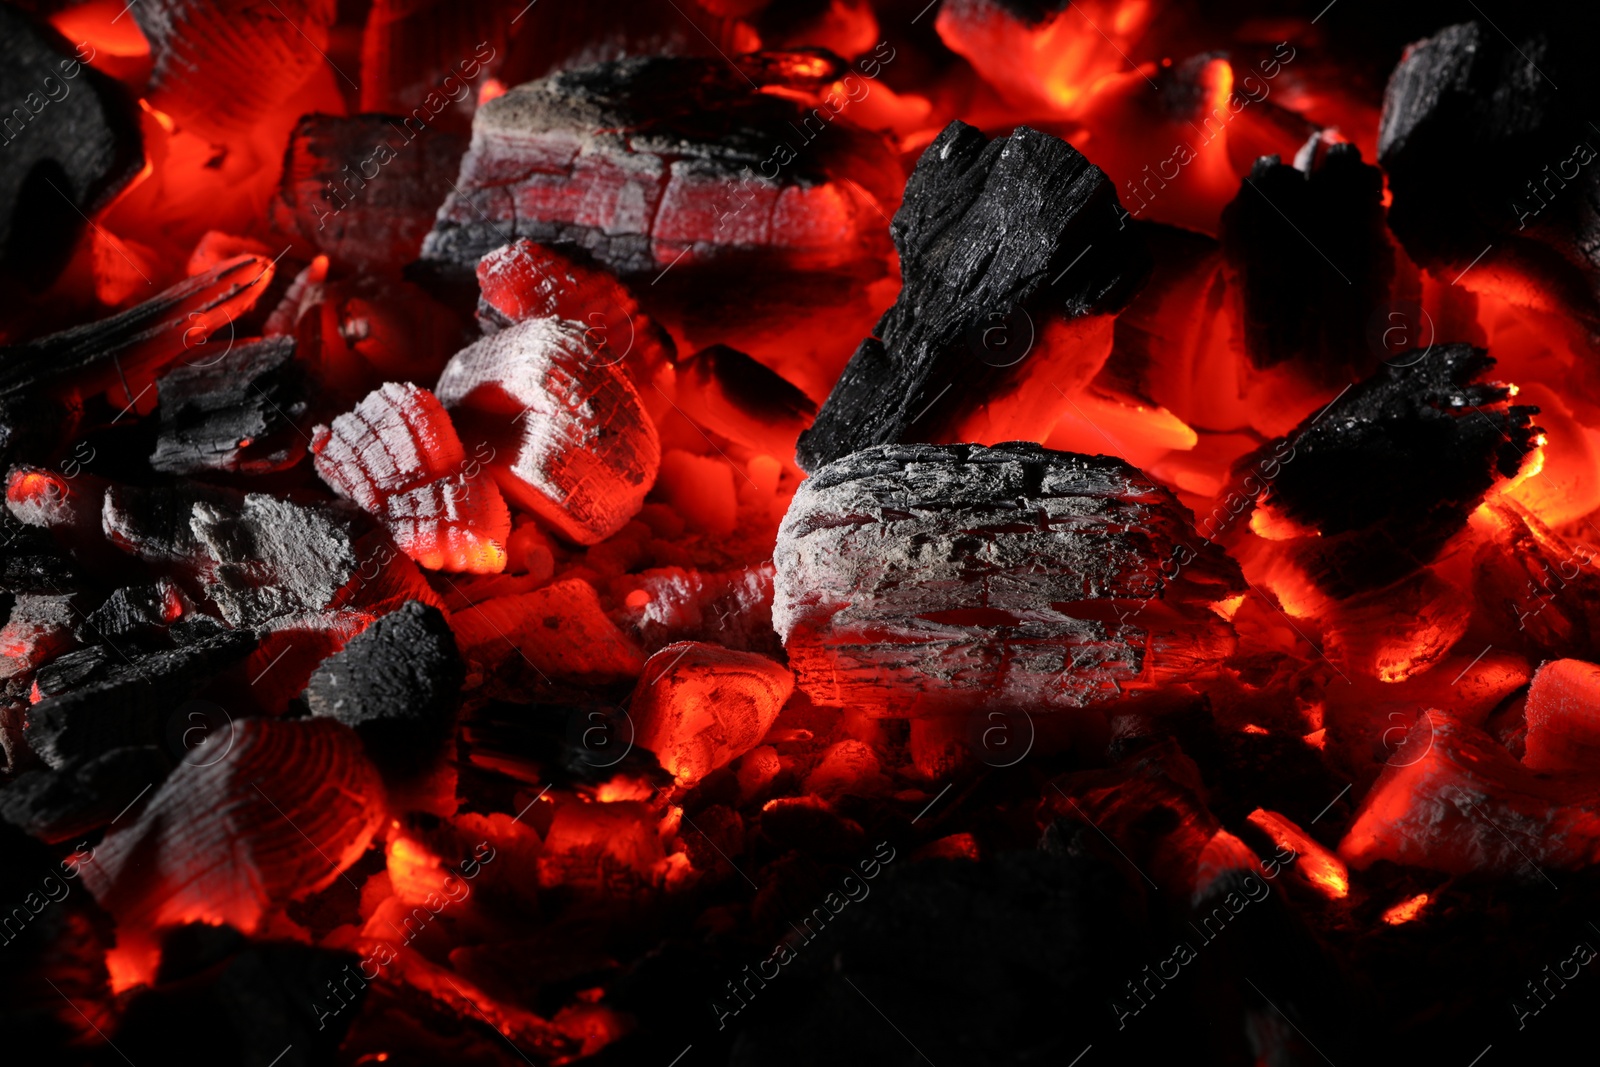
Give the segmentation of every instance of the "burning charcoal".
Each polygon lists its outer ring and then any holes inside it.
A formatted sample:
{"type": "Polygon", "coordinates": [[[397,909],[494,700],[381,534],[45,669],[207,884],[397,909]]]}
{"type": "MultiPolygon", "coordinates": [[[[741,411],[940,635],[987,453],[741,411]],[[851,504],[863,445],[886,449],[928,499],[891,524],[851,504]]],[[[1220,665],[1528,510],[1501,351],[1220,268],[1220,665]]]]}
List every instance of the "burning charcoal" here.
{"type": "Polygon", "coordinates": [[[1342,899],[1349,894],[1349,878],[1347,868],[1336,856],[1289,819],[1277,813],[1258,808],[1248,816],[1249,823],[1267,837],[1280,854],[1295,856],[1294,873],[1329,899],[1342,899]]]}
{"type": "Polygon", "coordinates": [[[116,553],[107,552],[101,517],[105,500],[111,489],[104,480],[80,470],[71,478],[55,471],[19,463],[8,472],[6,491],[6,508],[11,517],[28,526],[47,531],[50,539],[76,563],[87,565],[101,564],[116,553]]]}
{"type": "Polygon", "coordinates": [[[0,793],[0,818],[47,842],[60,842],[82,836],[118,817],[134,797],[138,797],[147,786],[166,779],[172,760],[156,745],[115,748],[93,758],[75,760],[61,769],[34,769],[20,775],[0,793]]]}
{"type": "Polygon", "coordinates": [[[816,703],[866,708],[879,715],[1078,707],[1213,669],[1234,647],[1233,631],[1209,606],[1246,588],[1236,564],[1193,532],[1191,515],[1172,495],[1120,460],[1050,452],[1032,444],[880,446],[837,460],[802,483],[778,533],[773,619],[803,689],[816,703]]]}
{"type": "Polygon", "coordinates": [[[1271,156],[1259,158],[1234,199],[1222,213],[1222,243],[1236,291],[1240,294],[1245,352],[1258,370],[1292,362],[1320,385],[1338,386],[1373,372],[1378,360],[1368,339],[1369,323],[1387,297],[1394,274],[1394,255],[1385,227],[1382,172],[1364,163],[1355,145],[1339,142],[1301,169],[1271,156]]]}
{"type": "Polygon", "coordinates": [[[674,567],[647,571],[621,580],[627,591],[615,593],[625,603],[617,620],[651,654],[671,643],[683,641],[705,641],[730,649],[781,658],[782,650],[771,625],[773,569],[769,562],[737,570],[709,573],[674,567]]]}
{"type": "Polygon", "coordinates": [[[81,61],[93,57],[94,49],[86,44],[75,50],[61,34],[35,21],[13,5],[0,7],[0,99],[7,109],[0,122],[0,268],[38,292],[46,287],[67,263],[84,220],[108,204],[144,165],[137,108],[120,84],[81,61]]]}
{"type": "Polygon", "coordinates": [[[216,565],[206,589],[230,625],[255,626],[281,615],[318,610],[330,606],[339,590],[356,575],[355,551],[347,525],[324,511],[257,493],[246,495],[241,509],[226,508],[203,502],[194,504],[191,521],[194,534],[216,565]]]}
{"type": "Polygon", "coordinates": [[[294,340],[286,337],[234,345],[220,357],[180,365],[156,380],[162,429],[149,463],[157,470],[175,474],[196,474],[204,471],[271,472],[293,465],[303,456],[304,436],[296,421],[308,411],[309,385],[294,358],[294,340]]]}
{"type": "Polygon", "coordinates": [[[302,116],[290,138],[281,185],[272,206],[275,229],[341,263],[362,270],[396,270],[416,259],[440,203],[446,198],[466,147],[466,137],[432,128],[417,128],[401,115],[364,114],[347,117],[317,114],[302,116]]]}
{"type": "Polygon", "coordinates": [[[816,415],[816,405],[792,383],[744,353],[721,344],[703,350],[677,365],[677,405],[682,412],[703,427],[757,451],[791,462],[799,435],[809,428],[816,415]]]}
{"type": "Polygon", "coordinates": [[[993,142],[962,122],[954,122],[923,152],[891,229],[900,256],[904,285],[899,298],[857,350],[811,427],[800,437],[798,463],[807,471],[874,444],[934,439],[974,440],[973,429],[992,440],[1044,437],[1070,392],[1044,386],[1061,378],[1075,389],[1089,381],[1110,350],[1112,314],[1126,304],[1150,270],[1142,239],[1120,222],[1121,206],[1106,176],[1066,142],[1024,126],[993,142]]]}
{"type": "Polygon", "coordinates": [[[317,472],[332,489],[385,522],[399,547],[426,568],[496,574],[504,569],[512,519],[498,488],[483,466],[494,450],[478,449],[470,463],[451,419],[434,395],[415,385],[390,382],[367,396],[352,411],[313,431],[312,448],[317,472]]]}
{"type": "Polygon", "coordinates": [[[412,600],[396,611],[382,617],[321,664],[312,675],[304,696],[313,715],[331,717],[355,729],[376,759],[405,766],[425,763],[448,732],[465,672],[449,625],[439,610],[412,600]]]}
{"type": "Polygon", "coordinates": [[[1525,706],[1526,734],[1522,763],[1535,770],[1545,772],[1593,771],[1600,766],[1600,667],[1580,660],[1562,659],[1544,663],[1534,677],[1525,706]]]}
{"type": "Polygon", "coordinates": [[[251,308],[273,279],[273,264],[267,257],[244,255],[229,260],[210,271],[183,280],[148,301],[105,319],[0,350],[0,396],[33,395],[40,391],[70,388],[82,396],[115,387],[118,402],[133,407],[143,394],[139,387],[150,382],[159,370],[251,308]]]}
{"type": "Polygon", "coordinates": [[[528,593],[489,599],[452,615],[451,622],[464,657],[493,673],[522,657],[540,680],[571,679],[597,683],[638,677],[645,659],[639,647],[605,616],[594,588],[580,579],[567,579],[528,593]]]}
{"type": "Polygon", "coordinates": [[[359,739],[349,728],[329,720],[289,721],[241,719],[232,723],[224,754],[181,764],[151,796],[134,824],[114,828],[97,848],[94,863],[85,868],[85,880],[98,901],[118,919],[118,951],[126,968],[147,978],[154,969],[158,931],[185,922],[226,923],[253,934],[268,910],[324,889],[363,854],[384,816],[383,786],[362,751],[359,739]]]}
{"type": "Polygon", "coordinates": [[[671,336],[639,309],[631,293],[608,271],[582,264],[554,250],[521,238],[484,256],[475,269],[480,289],[477,320],[486,334],[532,318],[559,318],[583,323],[587,337],[597,346],[594,362],[610,365],[622,362],[642,388],[648,379],[637,371],[655,367],[676,352],[671,336]]]}
{"type": "Polygon", "coordinates": [[[856,795],[869,796],[885,791],[887,780],[882,772],[880,759],[871,746],[859,740],[845,739],[830,746],[804,781],[804,791],[831,800],[847,793],[856,795]]]}
{"type": "Polygon", "coordinates": [[[1379,130],[1378,156],[1393,196],[1388,223],[1412,259],[1440,278],[1535,306],[1565,305],[1586,319],[1591,332],[1600,326],[1600,257],[1592,202],[1596,194],[1595,141],[1586,101],[1593,96],[1595,77],[1578,32],[1567,42],[1548,29],[1514,40],[1477,21],[1450,26],[1408,48],[1388,83],[1379,130]],[[1439,170],[1461,159],[1473,160],[1449,181],[1438,181],[1439,170]]]}
{"type": "Polygon", "coordinates": [[[839,62],[813,54],[773,55],[727,59],[641,56],[562,73],[518,87],[478,109],[460,176],[423,248],[423,259],[465,270],[513,237],[578,247],[619,276],[656,276],[691,252],[696,263],[755,252],[768,267],[828,268],[881,251],[882,208],[895,204],[900,173],[883,139],[837,118],[843,97],[820,98],[825,86],[844,72],[839,62]],[[801,130],[809,142],[801,153],[789,146],[801,130]]]}
{"type": "Polygon", "coordinates": [[[1545,525],[1524,508],[1504,497],[1472,513],[1471,522],[1485,537],[1473,560],[1474,590],[1482,616],[1493,628],[1498,644],[1522,649],[1532,658],[1593,657],[1600,634],[1600,577],[1591,566],[1598,550],[1582,541],[1572,542],[1545,525]]]}
{"type": "Polygon", "coordinates": [[[250,632],[226,631],[179,648],[144,654],[93,651],[97,664],[85,659],[73,666],[90,668],[89,677],[72,687],[56,693],[56,684],[45,678],[39,685],[48,694],[30,709],[26,734],[32,749],[49,765],[59,769],[78,759],[95,757],[117,747],[168,744],[175,710],[228,668],[243,661],[255,642],[250,632]]]}
{"type": "Polygon", "coordinates": [[[223,143],[249,130],[292,95],[325,60],[336,6],[329,0],[289,0],[262,10],[247,0],[145,0],[129,9],[148,43],[154,65],[146,95],[151,106],[171,116],[180,125],[223,143]]]}
{"type": "Polygon", "coordinates": [[[794,688],[794,676],[781,664],[759,655],[697,642],[685,642],[660,649],[644,666],[629,706],[638,744],[655,754],[662,767],[684,784],[694,783],[755,747],[775,721],[794,688]]]}
{"type": "Polygon", "coordinates": [[[662,858],[661,843],[654,824],[656,817],[648,805],[628,800],[605,804],[566,803],[559,807],[551,824],[538,862],[541,887],[565,886],[602,896],[631,896],[651,881],[662,858]]]}
{"type": "Polygon", "coordinates": [[[1386,365],[1284,437],[1269,443],[1238,464],[1240,470],[1265,456],[1274,459],[1278,473],[1258,499],[1250,528],[1272,539],[1290,541],[1314,582],[1330,596],[1344,597],[1390,584],[1432,560],[1495,484],[1516,475],[1540,430],[1530,422],[1537,409],[1506,404],[1512,392],[1504,383],[1479,381],[1494,364],[1481,349],[1462,344],[1437,346],[1426,357],[1406,366],[1386,365]]]}
{"type": "Polygon", "coordinates": [[[1380,777],[1367,794],[1338,849],[1341,856],[1359,870],[1381,860],[1451,874],[1490,873],[1537,881],[1540,867],[1571,871],[1600,861],[1600,800],[1589,782],[1551,780],[1534,774],[1486,734],[1437,709],[1421,712],[1380,777]]]}
{"type": "Polygon", "coordinates": [[[656,476],[661,452],[656,427],[624,373],[599,361],[601,357],[578,323],[552,319],[530,320],[490,336],[455,354],[434,390],[451,414],[464,439],[483,460],[511,501],[540,517],[565,538],[580,544],[595,544],[618,532],[638,511],[656,476]]]}
{"type": "Polygon", "coordinates": [[[26,674],[54,657],[75,647],[78,643],[74,630],[76,620],[72,594],[49,594],[23,593],[11,601],[9,617],[0,633],[0,680],[26,674]]]}

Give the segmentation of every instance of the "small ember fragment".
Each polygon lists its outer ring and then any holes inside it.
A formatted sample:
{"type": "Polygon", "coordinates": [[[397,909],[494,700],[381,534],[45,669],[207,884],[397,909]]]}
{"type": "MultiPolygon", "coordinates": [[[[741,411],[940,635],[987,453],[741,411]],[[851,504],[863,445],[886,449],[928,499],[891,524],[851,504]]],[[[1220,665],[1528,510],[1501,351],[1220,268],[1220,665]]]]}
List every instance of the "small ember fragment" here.
{"type": "Polygon", "coordinates": [[[630,704],[638,744],[656,755],[659,763],[683,784],[691,784],[754,748],[770,728],[794,687],[794,676],[782,664],[755,653],[739,652],[700,642],[685,642],[660,649],[644,666],[630,704]]]}

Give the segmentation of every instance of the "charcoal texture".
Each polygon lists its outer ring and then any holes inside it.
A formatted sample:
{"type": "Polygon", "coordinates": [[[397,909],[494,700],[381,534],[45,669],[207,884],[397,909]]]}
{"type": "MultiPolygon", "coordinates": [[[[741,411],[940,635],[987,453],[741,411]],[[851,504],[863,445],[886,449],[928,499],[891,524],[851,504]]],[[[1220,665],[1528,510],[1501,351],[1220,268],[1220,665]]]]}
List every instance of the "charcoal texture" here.
{"type": "Polygon", "coordinates": [[[18,776],[0,794],[0,817],[45,842],[59,842],[77,838],[115,819],[151,785],[164,781],[173,761],[158,745],[116,747],[98,756],[75,759],[61,769],[33,769],[18,776]]]}
{"type": "Polygon", "coordinates": [[[466,671],[449,626],[440,610],[413,600],[379,619],[315,669],[303,697],[314,715],[333,718],[355,729],[376,758],[422,758],[448,731],[466,671]]]}
{"type": "Polygon", "coordinates": [[[302,506],[264,494],[248,494],[241,509],[232,510],[205,503],[195,503],[190,521],[193,533],[216,564],[207,590],[227,621],[236,626],[256,626],[277,617],[327,608],[356,573],[356,553],[349,523],[325,510],[302,506]]]}
{"type": "Polygon", "coordinates": [[[45,288],[66,264],[87,216],[104,206],[145,164],[135,103],[115,80],[81,63],[79,51],[56,31],[38,23],[10,4],[0,6],[0,105],[7,109],[0,117],[0,269],[36,291],[45,288]]]}
{"type": "Polygon", "coordinates": [[[1482,349],[1459,344],[1437,346],[1409,366],[1384,366],[1284,437],[1268,443],[1237,467],[1277,471],[1258,501],[1321,536],[1303,539],[1314,578],[1323,589],[1336,597],[1388,585],[1428,562],[1459,529],[1495,481],[1515,476],[1540,429],[1531,423],[1538,408],[1506,404],[1511,392],[1502,382],[1479,382],[1494,364],[1482,349]]]}
{"type": "Polygon", "coordinates": [[[900,256],[904,286],[897,301],[858,348],[811,427],[800,439],[796,461],[808,471],[857,450],[884,443],[928,440],[1014,372],[984,361],[972,345],[972,333],[1025,314],[1038,325],[1051,316],[1071,318],[1113,312],[1125,305],[1151,269],[1141,237],[1124,225],[1117,195],[1105,175],[1066,142],[1024,126],[990,142],[975,128],[955,121],[923,152],[890,229],[900,256]]]}
{"type": "Polygon", "coordinates": [[[81,619],[76,628],[77,639],[86,644],[104,642],[118,648],[155,645],[163,642],[173,613],[184,610],[185,602],[176,586],[165,580],[154,583],[118,588],[96,608],[81,619]]]}
{"type": "Polygon", "coordinates": [[[1382,173],[1364,162],[1353,144],[1335,144],[1320,155],[1308,151],[1308,173],[1268,155],[1257,160],[1235,199],[1222,211],[1223,252],[1241,290],[1245,351],[1257,369],[1291,362],[1322,383],[1339,385],[1372,372],[1379,356],[1366,339],[1372,317],[1387,298],[1394,273],[1394,256],[1384,223],[1382,173]]]}
{"type": "Polygon", "coordinates": [[[304,453],[305,439],[296,423],[309,407],[309,382],[294,361],[294,338],[281,337],[236,345],[219,357],[210,355],[176,367],[157,380],[161,429],[150,463],[157,470],[181,475],[214,470],[259,473],[287,467],[304,453]]]}
{"type": "Polygon", "coordinates": [[[1509,39],[1492,27],[1476,21],[1450,26],[1411,46],[1387,83],[1377,153],[1393,194],[1388,223],[1413,260],[1444,278],[1466,284],[1510,282],[1501,288],[1515,296],[1532,283],[1536,301],[1555,301],[1585,318],[1591,333],[1600,328],[1600,168],[1595,162],[1600,143],[1588,110],[1597,86],[1596,70],[1585,44],[1589,32],[1560,35],[1550,29],[1509,39]]]}

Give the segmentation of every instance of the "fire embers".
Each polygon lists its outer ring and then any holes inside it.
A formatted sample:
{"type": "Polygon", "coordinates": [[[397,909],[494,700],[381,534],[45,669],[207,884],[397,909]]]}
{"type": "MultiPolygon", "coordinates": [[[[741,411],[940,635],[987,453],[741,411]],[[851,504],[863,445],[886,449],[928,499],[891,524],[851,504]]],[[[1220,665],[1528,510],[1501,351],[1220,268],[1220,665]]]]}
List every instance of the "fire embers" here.
{"type": "Polygon", "coordinates": [[[658,472],[661,451],[656,427],[623,370],[608,364],[580,323],[550,318],[525,321],[475,343],[451,358],[435,389],[473,449],[487,449],[485,465],[514,503],[540,517],[564,538],[580,544],[595,545],[618,531],[637,513],[658,472]]]}
{"type": "Polygon", "coordinates": [[[645,665],[630,705],[638,745],[655,753],[660,764],[681,782],[692,783],[754,748],[770,728],[794,688],[794,676],[783,665],[756,653],[739,652],[700,642],[685,642],[660,649],[645,665]]]}
{"type": "Polygon", "coordinates": [[[1060,709],[1113,699],[1127,690],[1193,676],[1215,667],[1234,647],[1233,630],[1209,605],[1245,591],[1238,566],[1193,531],[1191,515],[1170,494],[1118,459],[1073,455],[1015,443],[998,446],[879,446],[835,461],[801,485],[778,533],[773,617],[803,690],[818,704],[863,706],[881,715],[957,712],[986,707],[1060,709]]]}
{"type": "Polygon", "coordinates": [[[1409,366],[1385,366],[1284,437],[1269,443],[1240,463],[1260,473],[1244,478],[1245,491],[1257,499],[1249,527],[1264,538],[1287,543],[1307,575],[1324,593],[1341,598],[1390,584],[1426,565],[1467,522],[1468,516],[1493,486],[1515,476],[1541,431],[1530,423],[1538,409],[1507,404],[1513,390],[1500,382],[1477,382],[1494,364],[1482,350],[1462,344],[1438,346],[1409,366]]]}
{"type": "Polygon", "coordinates": [[[317,472],[333,490],[384,521],[401,549],[425,568],[495,574],[504,569],[511,524],[509,509],[484,465],[493,451],[476,451],[469,458],[445,409],[431,393],[410,383],[390,383],[372,392],[351,411],[335,419],[331,427],[316,427],[312,446],[317,472]]]}

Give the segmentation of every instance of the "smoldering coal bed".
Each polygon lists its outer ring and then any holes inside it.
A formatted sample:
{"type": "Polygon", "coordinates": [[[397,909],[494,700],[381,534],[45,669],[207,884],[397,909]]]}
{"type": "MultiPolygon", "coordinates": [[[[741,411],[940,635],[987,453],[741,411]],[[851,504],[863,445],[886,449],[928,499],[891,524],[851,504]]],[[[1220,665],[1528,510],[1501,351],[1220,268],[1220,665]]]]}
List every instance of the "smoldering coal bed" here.
{"type": "Polygon", "coordinates": [[[15,0],[0,5],[0,752],[0,1042],[15,1063],[792,1065],[1528,1063],[1580,1046],[1600,925],[1594,870],[1600,855],[1600,303],[1591,28],[1565,9],[1240,0],[606,0],[470,6],[420,0],[15,0]]]}

